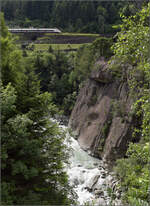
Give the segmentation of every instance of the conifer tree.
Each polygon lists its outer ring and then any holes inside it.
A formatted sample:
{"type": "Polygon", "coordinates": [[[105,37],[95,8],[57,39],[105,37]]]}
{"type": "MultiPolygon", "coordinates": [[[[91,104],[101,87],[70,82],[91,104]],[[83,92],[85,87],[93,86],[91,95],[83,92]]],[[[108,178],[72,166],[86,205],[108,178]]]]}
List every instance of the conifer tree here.
{"type": "Polygon", "coordinates": [[[51,94],[47,92],[41,93],[40,88],[40,84],[34,71],[34,68],[32,62],[32,58],[28,57],[23,58],[21,52],[19,53],[12,41],[12,38],[7,29],[2,14],[1,16],[1,23],[2,35],[1,39],[2,47],[2,89],[1,93],[2,107],[2,137],[1,141],[2,145],[2,204],[6,205],[38,205],[55,204],[59,205],[70,204],[72,198],[69,200],[68,195],[71,191],[68,182],[68,178],[64,168],[64,163],[67,163],[68,157],[68,149],[64,143],[65,139],[65,135],[54,122],[49,120],[56,111],[56,107],[53,103],[51,94]],[[17,59],[10,58],[17,53],[17,59]],[[5,74],[9,71],[8,76],[5,74]]]}

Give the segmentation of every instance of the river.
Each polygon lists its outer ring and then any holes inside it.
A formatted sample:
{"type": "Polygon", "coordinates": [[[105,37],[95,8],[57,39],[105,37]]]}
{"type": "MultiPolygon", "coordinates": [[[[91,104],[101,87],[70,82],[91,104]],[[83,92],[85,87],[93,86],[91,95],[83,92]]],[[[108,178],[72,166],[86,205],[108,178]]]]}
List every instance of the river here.
{"type": "MultiPolygon", "coordinates": [[[[67,169],[70,184],[73,186],[74,190],[78,196],[78,200],[77,200],[79,205],[84,205],[88,203],[88,204],[93,205],[101,204],[102,205],[110,205],[110,203],[115,206],[117,205],[121,205],[121,204],[120,200],[116,197],[115,203],[113,204],[110,195],[110,191],[112,191],[116,181],[112,175],[106,168],[106,163],[105,163],[101,160],[93,157],[88,154],[88,153],[81,149],[77,141],[67,132],[67,135],[71,143],[69,143],[71,147],[70,161],[70,165],[67,169]]],[[[67,131],[67,127],[60,125],[62,129],[67,131]]]]}

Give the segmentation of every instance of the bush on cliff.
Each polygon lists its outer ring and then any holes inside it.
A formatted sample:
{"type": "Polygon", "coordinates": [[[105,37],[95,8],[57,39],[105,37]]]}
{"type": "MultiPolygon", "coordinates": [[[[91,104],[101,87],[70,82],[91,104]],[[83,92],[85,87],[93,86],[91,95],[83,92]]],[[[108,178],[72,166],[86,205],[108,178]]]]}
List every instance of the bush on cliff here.
{"type": "Polygon", "coordinates": [[[80,84],[81,87],[84,82],[89,76],[92,70],[95,69],[94,63],[101,57],[105,57],[107,59],[111,57],[113,53],[111,50],[112,43],[112,39],[111,38],[101,37],[97,39],[90,45],[84,45],[78,49],[75,60],[74,67],[74,68],[70,75],[70,82],[74,84],[78,89],[80,84]]]}

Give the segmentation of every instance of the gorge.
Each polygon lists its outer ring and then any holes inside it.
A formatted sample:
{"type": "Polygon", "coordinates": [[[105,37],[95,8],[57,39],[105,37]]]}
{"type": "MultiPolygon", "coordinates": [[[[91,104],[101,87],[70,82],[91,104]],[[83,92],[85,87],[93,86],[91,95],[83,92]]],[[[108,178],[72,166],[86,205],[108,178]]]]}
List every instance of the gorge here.
{"type": "MultiPolygon", "coordinates": [[[[74,107],[69,120],[69,127],[73,130],[74,140],[73,137],[71,146],[73,149],[73,153],[71,159],[71,167],[68,173],[72,184],[79,197],[78,200],[81,205],[86,203],[95,205],[98,204],[105,205],[110,204],[115,205],[121,205],[121,193],[118,182],[111,169],[116,159],[124,156],[127,150],[128,144],[131,140],[131,132],[133,123],[133,119],[131,111],[132,99],[129,95],[129,90],[127,82],[126,80],[116,78],[110,69],[111,65],[102,57],[95,64],[96,68],[92,72],[82,88],[81,88],[74,107]]],[[[130,69],[131,65],[123,65],[129,69],[130,69]]],[[[111,64],[117,64],[115,62],[111,64]]]]}
{"type": "MultiPolygon", "coordinates": [[[[6,26],[4,16],[10,17],[7,1],[3,5],[4,14],[0,13],[1,25],[1,35],[0,39],[2,51],[1,66],[2,70],[1,93],[1,136],[2,164],[1,168],[2,180],[2,194],[1,205],[66,205],[71,206],[80,205],[84,206],[93,205],[106,205],[117,206],[121,205],[140,206],[150,206],[150,200],[150,140],[150,59],[149,55],[150,49],[150,29],[149,25],[150,3],[142,1],[139,8],[135,7],[136,1],[132,4],[122,4],[115,2],[108,4],[100,4],[96,2],[91,4],[74,4],[70,3],[71,11],[75,11],[74,6],[79,9],[86,8],[87,12],[85,16],[86,26],[78,19],[78,25],[71,24],[66,11],[68,10],[67,4],[53,4],[62,11],[62,15],[58,15],[54,12],[52,20],[58,20],[58,29],[62,23],[62,17],[65,13],[69,24],[64,25],[64,36],[89,37],[94,37],[96,32],[100,33],[101,29],[107,33],[115,28],[116,34],[110,38],[102,36],[87,44],[65,44],[56,45],[48,41],[47,44],[43,44],[50,37],[46,34],[40,39],[37,45],[32,44],[27,46],[21,45],[16,36],[11,34],[6,26]],[[92,4],[96,15],[93,23],[88,19],[92,4]],[[111,22],[113,13],[117,13],[122,18],[111,22]],[[56,123],[55,118],[66,117],[62,122],[56,123]],[[104,17],[103,25],[99,31],[101,22],[102,13],[104,17]],[[68,30],[76,33],[65,33],[68,30]]],[[[22,16],[18,8],[22,7],[22,11],[32,7],[27,14],[31,12],[35,5],[41,10],[38,2],[27,4],[22,2],[12,4],[17,16],[11,17],[7,23],[11,25],[12,20],[22,23],[28,27],[30,23],[37,24],[43,20],[36,21],[22,16]]],[[[47,20],[43,24],[56,22],[47,20]]],[[[48,4],[43,4],[45,9],[48,4]]],[[[40,14],[36,10],[35,14],[40,14]]]]}

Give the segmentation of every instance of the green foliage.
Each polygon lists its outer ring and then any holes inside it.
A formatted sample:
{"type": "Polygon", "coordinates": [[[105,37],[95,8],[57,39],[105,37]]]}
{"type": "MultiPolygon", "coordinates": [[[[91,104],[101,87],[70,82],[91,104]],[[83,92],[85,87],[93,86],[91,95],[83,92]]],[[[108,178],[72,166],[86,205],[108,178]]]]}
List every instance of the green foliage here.
{"type": "Polygon", "coordinates": [[[16,100],[16,98],[15,89],[11,86],[10,82],[7,86],[7,88],[3,91],[3,88],[1,84],[1,88],[3,92],[3,96],[2,94],[1,99],[2,115],[1,120],[4,121],[5,121],[5,119],[9,118],[9,116],[11,113],[14,114],[16,109],[16,106],[14,104],[16,100]]]}
{"type": "MultiPolygon", "coordinates": [[[[118,39],[117,43],[113,46],[113,50],[115,54],[115,56],[120,58],[124,63],[128,62],[132,65],[131,69],[126,71],[126,78],[128,82],[131,96],[135,102],[133,103],[132,108],[134,114],[136,119],[134,120],[136,121],[140,120],[133,134],[134,139],[137,143],[130,143],[126,154],[127,158],[123,159],[117,161],[117,165],[115,169],[116,173],[121,181],[121,185],[124,191],[124,201],[129,203],[131,205],[141,206],[144,205],[149,205],[150,201],[149,196],[149,186],[150,182],[149,179],[150,145],[149,141],[150,133],[150,87],[149,89],[150,76],[149,45],[149,39],[150,29],[148,24],[150,11],[150,5],[149,3],[145,6],[138,12],[132,16],[128,17],[129,18],[123,16],[123,23],[121,26],[121,31],[118,35],[118,39]]],[[[122,69],[121,71],[122,75],[123,73],[122,69]]]]}
{"type": "Polygon", "coordinates": [[[101,37],[97,39],[91,44],[89,45],[84,45],[79,48],[76,55],[74,65],[74,69],[71,73],[70,76],[70,80],[71,84],[73,81],[76,86],[78,85],[89,77],[89,75],[94,67],[94,64],[97,59],[102,56],[106,58],[106,59],[110,57],[112,54],[111,50],[110,50],[112,43],[112,39],[110,38],[101,37]]]}
{"type": "Polygon", "coordinates": [[[59,107],[59,109],[64,111],[66,115],[69,115],[75,101],[76,95],[74,87],[69,81],[69,77],[73,64],[74,57],[71,55],[66,54],[60,51],[51,51],[53,52],[39,54],[35,53],[35,57],[33,59],[32,57],[34,64],[34,68],[36,69],[36,73],[39,74],[39,78],[42,91],[46,91],[51,92],[54,103],[59,107]]]}
{"type": "Polygon", "coordinates": [[[112,25],[120,21],[119,12],[122,7],[128,3],[124,2],[105,2],[89,1],[85,2],[79,1],[67,1],[63,2],[59,1],[40,1],[40,2],[32,0],[27,2],[25,1],[12,1],[8,0],[6,1],[2,1],[2,10],[5,14],[5,17],[12,28],[18,25],[22,27],[27,27],[31,26],[36,27],[58,27],[65,31],[70,32],[75,32],[98,33],[113,33],[115,29],[112,29],[112,25]]]}
{"type": "Polygon", "coordinates": [[[149,27],[148,16],[150,12],[150,8],[143,8],[142,10],[135,15],[127,18],[128,17],[122,16],[123,20],[123,24],[121,26],[120,24],[121,32],[118,33],[118,40],[116,44],[112,47],[114,52],[116,56],[123,58],[127,60],[133,64],[135,64],[141,61],[146,61],[149,57],[149,45],[150,41],[149,34],[149,27]]]}
{"type": "Polygon", "coordinates": [[[23,57],[20,51],[18,51],[14,44],[11,36],[7,31],[2,15],[1,18],[3,23],[2,30],[3,36],[0,38],[5,52],[2,55],[2,73],[1,96],[1,109],[2,113],[1,122],[2,126],[1,137],[2,163],[1,168],[2,180],[2,205],[49,205],[68,205],[74,202],[71,189],[68,183],[68,178],[65,170],[65,166],[68,162],[68,158],[69,152],[67,146],[64,144],[66,136],[64,132],[60,131],[58,125],[50,120],[57,110],[57,109],[52,100],[52,96],[49,92],[40,92],[40,83],[36,74],[35,73],[34,60],[35,56],[31,56],[23,57]],[[4,44],[6,38],[8,43],[4,44]],[[9,71],[8,76],[4,74],[9,71]]]}
{"type": "Polygon", "coordinates": [[[1,46],[1,68],[2,68],[1,72],[3,84],[6,85],[10,82],[14,85],[18,83],[22,80],[23,73],[22,72],[23,69],[21,65],[22,60],[21,55],[22,55],[21,51],[17,50],[17,49],[13,43],[13,39],[11,34],[9,33],[7,28],[5,25],[3,14],[1,12],[0,16],[1,22],[0,26],[1,28],[1,34],[2,34],[0,38],[1,46]]]}
{"type": "Polygon", "coordinates": [[[75,60],[74,70],[71,72],[70,77],[70,82],[76,82],[76,84],[79,84],[86,79],[89,75],[92,69],[92,67],[94,59],[94,55],[92,51],[92,49],[90,45],[84,45],[78,49],[75,60]]]}
{"type": "Polygon", "coordinates": [[[149,203],[140,199],[141,198],[130,198],[130,205],[133,206],[149,206],[149,203]]]}
{"type": "Polygon", "coordinates": [[[144,142],[146,141],[147,142],[149,141],[150,127],[150,104],[149,89],[144,89],[144,92],[142,97],[138,100],[136,102],[134,105],[134,108],[136,112],[137,116],[142,116],[143,118],[142,117],[143,122],[142,120],[141,131],[141,135],[144,142]]]}
{"type": "Polygon", "coordinates": [[[120,58],[116,58],[116,56],[113,56],[110,61],[110,63],[109,68],[112,75],[114,79],[115,81],[115,79],[120,80],[123,75],[122,63],[122,59],[120,58]]]}
{"type": "Polygon", "coordinates": [[[101,129],[102,134],[99,144],[99,152],[102,152],[103,151],[106,139],[109,133],[110,127],[112,123],[112,116],[110,116],[106,123],[103,125],[102,130],[101,129]]]}
{"type": "MultiPolygon", "coordinates": [[[[37,119],[37,114],[38,110],[34,111],[35,107],[28,112],[30,113],[22,114],[14,113],[16,107],[15,103],[16,97],[14,89],[11,85],[6,86],[8,87],[2,89],[2,126],[2,164],[2,187],[2,201],[7,204],[12,201],[13,203],[24,204],[26,203],[28,198],[31,200],[28,196],[30,196],[26,191],[30,190],[31,193],[33,193],[33,196],[41,197],[39,200],[29,202],[31,203],[37,204],[40,199],[41,204],[43,204],[45,200],[49,203],[56,203],[61,204],[62,199],[65,197],[68,192],[67,189],[67,177],[64,171],[64,167],[63,162],[67,162],[68,154],[67,149],[63,142],[64,142],[65,134],[61,133],[56,125],[48,120],[42,117],[42,110],[39,115],[37,119]],[[59,192],[59,197],[58,202],[50,199],[54,197],[51,195],[59,192]],[[19,196],[14,195],[19,193],[19,196]],[[61,190],[63,191],[63,196],[61,191],[61,190]],[[12,184],[14,186],[12,189],[12,184]]],[[[48,100],[44,101],[44,93],[40,98],[41,99],[36,98],[37,102],[43,111],[47,106],[48,100]]],[[[46,100],[48,95],[45,96],[46,100]]]]}
{"type": "Polygon", "coordinates": [[[126,116],[130,115],[128,113],[127,115],[126,108],[126,102],[122,101],[112,101],[112,115],[115,117],[120,117],[124,120],[126,116]]]}
{"type": "Polygon", "coordinates": [[[81,46],[83,45],[81,44],[35,44],[35,50],[40,51],[49,51],[47,52],[53,53],[53,50],[63,50],[61,51],[65,50],[68,50],[77,49],[81,46]]]}
{"type": "Polygon", "coordinates": [[[107,190],[109,197],[111,197],[111,201],[115,200],[116,196],[112,188],[108,187],[107,190]]]}
{"type": "Polygon", "coordinates": [[[126,159],[122,159],[117,161],[117,167],[114,169],[121,180],[121,186],[123,187],[125,194],[125,200],[129,202],[130,203],[132,202],[134,198],[137,199],[142,200],[148,203],[149,194],[148,190],[149,184],[149,165],[148,165],[150,160],[149,155],[150,146],[149,143],[142,144],[135,144],[131,143],[129,147],[127,154],[128,158],[126,159]]]}
{"type": "Polygon", "coordinates": [[[97,39],[93,42],[92,46],[94,51],[98,57],[100,56],[104,56],[102,57],[108,58],[112,56],[113,54],[111,50],[111,47],[113,43],[112,38],[101,37],[97,39]]]}

